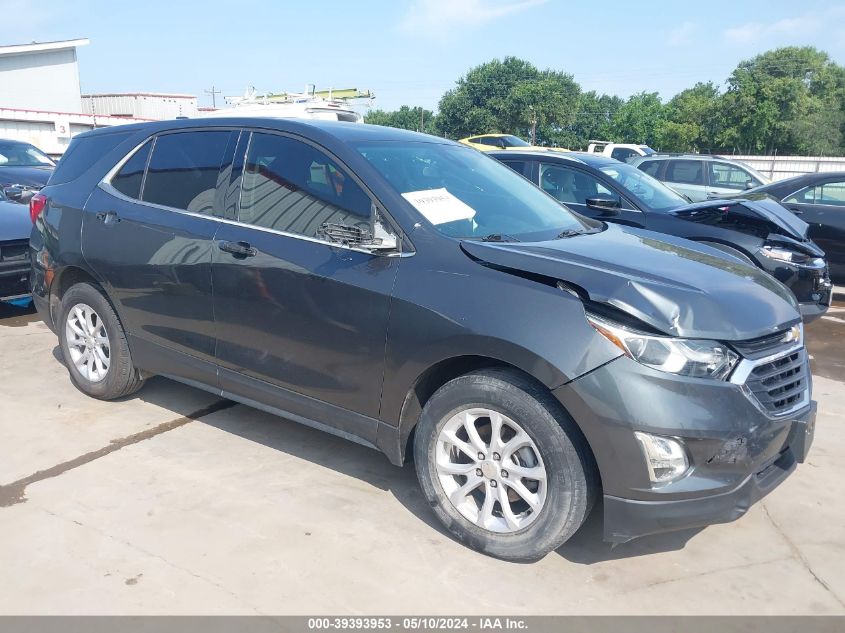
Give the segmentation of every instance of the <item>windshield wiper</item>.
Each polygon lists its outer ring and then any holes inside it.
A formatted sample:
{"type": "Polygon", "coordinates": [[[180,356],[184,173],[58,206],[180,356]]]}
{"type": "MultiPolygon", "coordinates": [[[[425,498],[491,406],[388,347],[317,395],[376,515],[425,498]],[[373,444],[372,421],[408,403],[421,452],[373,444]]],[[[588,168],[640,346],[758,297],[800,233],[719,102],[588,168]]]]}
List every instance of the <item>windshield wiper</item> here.
{"type": "Polygon", "coordinates": [[[559,233],[556,237],[556,239],[560,239],[572,237],[580,235],[587,235],[597,233],[603,229],[597,227],[597,228],[590,229],[586,230],[582,229],[567,229],[559,233]]]}
{"type": "Polygon", "coordinates": [[[498,233],[494,233],[480,238],[480,241],[487,242],[519,242],[520,240],[513,236],[506,234],[498,233]]]}

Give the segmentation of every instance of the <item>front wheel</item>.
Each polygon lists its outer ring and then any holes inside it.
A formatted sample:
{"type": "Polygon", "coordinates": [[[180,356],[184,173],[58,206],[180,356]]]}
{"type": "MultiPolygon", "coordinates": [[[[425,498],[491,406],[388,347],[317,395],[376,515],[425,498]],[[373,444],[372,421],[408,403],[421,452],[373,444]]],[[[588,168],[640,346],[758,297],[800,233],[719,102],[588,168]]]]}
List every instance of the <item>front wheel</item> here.
{"type": "Polygon", "coordinates": [[[76,387],[88,395],[105,400],[109,400],[129,395],[140,388],[144,381],[132,362],[126,335],[117,314],[101,291],[90,283],[80,283],[71,287],[62,298],[58,330],[62,352],[72,381],[76,387]]]}
{"type": "Polygon", "coordinates": [[[446,528],[462,542],[487,554],[512,561],[530,561],[539,559],[571,537],[583,523],[594,500],[597,486],[595,465],[586,442],[572,420],[547,391],[519,373],[501,368],[464,375],[451,381],[439,389],[424,406],[415,437],[414,454],[418,477],[423,493],[446,528]]]}

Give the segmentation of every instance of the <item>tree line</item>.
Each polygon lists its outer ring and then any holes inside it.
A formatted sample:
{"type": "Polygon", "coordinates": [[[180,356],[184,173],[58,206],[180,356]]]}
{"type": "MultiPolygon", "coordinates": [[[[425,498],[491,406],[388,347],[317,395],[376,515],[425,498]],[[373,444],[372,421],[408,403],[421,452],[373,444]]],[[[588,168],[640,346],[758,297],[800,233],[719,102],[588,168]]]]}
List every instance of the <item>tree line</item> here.
{"type": "Polygon", "coordinates": [[[527,61],[514,57],[493,60],[470,69],[439,101],[437,113],[419,107],[403,106],[394,111],[371,110],[365,118],[365,122],[436,134],[454,139],[485,133],[511,133],[540,145],[581,149],[592,139],[648,144],[659,151],[750,154],[845,155],[845,68],[832,61],[827,53],[811,47],[786,47],[769,51],[739,63],[726,81],[724,90],[712,82],[695,84],[664,103],[656,92],[641,92],[626,98],[582,90],[571,74],[552,69],[540,70],[527,61]]]}

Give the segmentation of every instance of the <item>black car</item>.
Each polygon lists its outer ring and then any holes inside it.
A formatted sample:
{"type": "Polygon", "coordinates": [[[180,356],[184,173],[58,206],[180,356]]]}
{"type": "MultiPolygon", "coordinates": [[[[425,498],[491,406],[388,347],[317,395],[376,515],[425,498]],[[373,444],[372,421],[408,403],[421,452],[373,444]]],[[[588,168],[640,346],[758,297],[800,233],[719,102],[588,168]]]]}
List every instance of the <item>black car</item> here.
{"type": "Polygon", "coordinates": [[[17,141],[0,139],[0,187],[7,198],[16,202],[27,203],[32,196],[46,184],[55,166],[53,160],[36,147],[28,143],[17,141]]]}
{"type": "Polygon", "coordinates": [[[397,466],[412,454],[422,491],[439,519],[462,543],[507,560],[532,560],[557,547],[579,529],[596,499],[603,499],[605,538],[619,543],[644,534],[735,519],[803,462],[813,437],[815,406],[797,301],[780,282],[735,258],[676,238],[580,217],[499,163],[470,148],[436,137],[376,126],[277,119],[236,118],[161,122],[94,131],[76,137],[46,188],[31,201],[35,224],[30,241],[34,302],[45,322],[56,331],[71,380],[83,392],[105,400],[129,395],[156,373],[380,449],[397,466]]]}
{"type": "Polygon", "coordinates": [[[845,283],[845,172],[807,174],[779,181],[747,191],[746,196],[754,198],[763,194],[775,198],[809,225],[809,235],[826,253],[832,279],[837,283],[845,283]]]}
{"type": "Polygon", "coordinates": [[[633,166],[599,155],[575,152],[564,154],[539,150],[534,152],[522,152],[518,156],[505,152],[488,153],[542,187],[545,191],[574,210],[586,216],[650,230],[692,240],[729,253],[764,270],[789,287],[799,301],[802,315],[807,323],[826,313],[831,301],[832,289],[824,252],[808,235],[808,225],[774,201],[765,199],[712,200],[691,204],[679,194],[633,166]]]}
{"type": "Polygon", "coordinates": [[[28,243],[32,225],[28,208],[24,205],[9,201],[0,190],[0,300],[18,299],[29,295],[29,277],[30,267],[28,243]]]}

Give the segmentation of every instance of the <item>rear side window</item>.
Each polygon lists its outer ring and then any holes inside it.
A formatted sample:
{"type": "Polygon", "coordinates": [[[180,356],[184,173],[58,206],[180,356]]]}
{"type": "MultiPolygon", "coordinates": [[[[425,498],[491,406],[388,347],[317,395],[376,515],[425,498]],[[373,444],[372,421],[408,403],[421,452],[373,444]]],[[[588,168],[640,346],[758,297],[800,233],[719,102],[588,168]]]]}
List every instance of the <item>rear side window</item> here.
{"type": "Polygon", "coordinates": [[[197,131],[161,135],[156,139],[149,164],[142,194],[143,201],[198,213],[211,213],[214,207],[215,193],[219,171],[232,131],[197,131]]]}
{"type": "Polygon", "coordinates": [[[704,185],[703,173],[701,161],[695,160],[670,160],[667,168],[666,175],[664,180],[669,182],[700,185],[704,185]]]}
{"type": "Polygon", "coordinates": [[[122,133],[103,134],[73,139],[70,145],[58,163],[49,180],[49,184],[60,184],[73,181],[78,178],[96,162],[132,135],[131,131],[122,133]]]}
{"type": "Polygon", "coordinates": [[[640,170],[646,173],[655,178],[657,178],[660,169],[661,163],[658,161],[651,160],[653,161],[644,161],[638,166],[640,170]]]}
{"type": "Polygon", "coordinates": [[[529,163],[526,161],[520,161],[504,160],[503,163],[518,173],[527,177],[531,176],[528,170],[529,163]]]}
{"type": "Polygon", "coordinates": [[[136,199],[140,198],[141,188],[144,173],[147,163],[152,145],[152,141],[147,141],[143,146],[136,151],[111,180],[111,185],[117,190],[128,197],[136,199]]]}
{"type": "Polygon", "coordinates": [[[351,225],[363,228],[369,227],[372,203],[368,196],[346,172],[322,152],[307,144],[290,138],[265,133],[253,133],[243,173],[239,220],[246,223],[285,232],[294,233],[318,239],[321,226],[326,223],[351,225]]]}
{"type": "Polygon", "coordinates": [[[629,148],[614,148],[611,153],[611,157],[615,159],[620,161],[625,162],[632,157],[639,156],[637,152],[629,148]]]}

